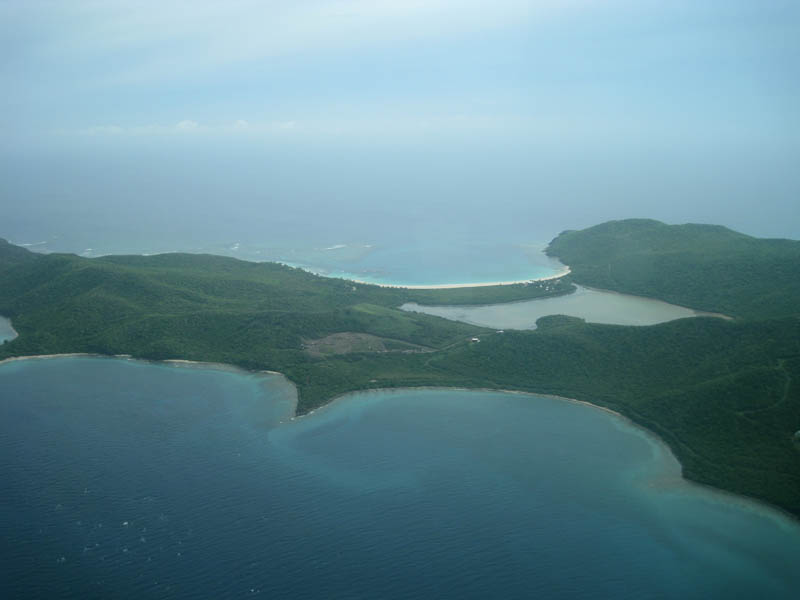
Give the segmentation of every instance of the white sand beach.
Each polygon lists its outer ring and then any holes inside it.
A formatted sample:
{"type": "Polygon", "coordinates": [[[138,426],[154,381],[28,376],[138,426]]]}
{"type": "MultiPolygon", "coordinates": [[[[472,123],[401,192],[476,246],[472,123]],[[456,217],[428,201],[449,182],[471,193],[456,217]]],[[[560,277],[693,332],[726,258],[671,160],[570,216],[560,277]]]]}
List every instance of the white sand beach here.
{"type": "Polygon", "coordinates": [[[513,281],[500,281],[494,282],[472,283],[439,284],[425,285],[412,285],[384,284],[354,279],[350,281],[363,284],[372,285],[376,285],[380,287],[393,288],[418,289],[443,289],[466,288],[483,287],[507,285],[527,284],[556,279],[563,277],[571,272],[570,267],[566,266],[559,272],[549,276],[539,278],[513,281]]]}

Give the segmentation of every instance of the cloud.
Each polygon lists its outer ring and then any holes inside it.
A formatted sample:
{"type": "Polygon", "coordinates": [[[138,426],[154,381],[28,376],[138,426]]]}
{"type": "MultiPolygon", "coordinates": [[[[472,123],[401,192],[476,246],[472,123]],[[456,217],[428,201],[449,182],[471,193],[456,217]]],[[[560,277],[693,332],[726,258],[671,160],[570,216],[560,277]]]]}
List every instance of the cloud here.
{"type": "Polygon", "coordinates": [[[158,124],[149,124],[125,126],[117,125],[94,125],[89,127],[72,130],[61,128],[53,132],[63,136],[79,135],[84,136],[171,136],[192,133],[200,133],[210,135],[223,135],[228,134],[235,135],[272,133],[294,129],[297,124],[295,121],[276,121],[260,123],[252,123],[246,120],[240,119],[227,123],[212,125],[201,124],[197,121],[189,119],[184,119],[172,125],[158,124]]]}
{"type": "Polygon", "coordinates": [[[195,121],[191,120],[182,120],[175,125],[175,129],[181,132],[186,132],[197,131],[199,127],[199,123],[195,121]]]}
{"type": "Polygon", "coordinates": [[[202,134],[208,136],[246,136],[254,138],[279,138],[287,136],[319,135],[326,136],[378,136],[387,135],[398,136],[465,131],[480,132],[501,131],[508,128],[519,129],[530,125],[530,120],[519,117],[509,117],[469,116],[461,114],[443,115],[402,115],[394,114],[389,116],[377,115],[372,117],[302,120],[249,121],[241,119],[209,125],[186,119],[173,125],[151,124],[129,126],[111,125],[97,125],[72,131],[61,129],[57,132],[63,136],[77,135],[86,136],[128,136],[132,137],[153,136],[165,137],[192,134],[202,134]]]}
{"type": "Polygon", "coordinates": [[[126,132],[124,128],[117,125],[102,125],[98,126],[93,126],[81,131],[87,135],[120,135],[126,132]]]}

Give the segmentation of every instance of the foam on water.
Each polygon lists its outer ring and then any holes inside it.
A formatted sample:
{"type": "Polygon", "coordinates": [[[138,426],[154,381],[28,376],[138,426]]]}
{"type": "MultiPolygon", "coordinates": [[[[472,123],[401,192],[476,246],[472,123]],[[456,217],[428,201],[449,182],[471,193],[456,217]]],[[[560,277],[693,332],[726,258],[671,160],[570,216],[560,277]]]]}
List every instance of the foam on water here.
{"type": "Polygon", "coordinates": [[[440,285],[505,281],[520,281],[552,276],[564,266],[543,254],[544,242],[466,239],[429,241],[396,239],[358,240],[327,245],[271,239],[269,243],[258,241],[224,241],[198,244],[194,240],[130,238],[126,239],[91,240],[79,237],[75,242],[58,239],[41,243],[30,249],[42,252],[73,252],[86,257],[95,257],[113,254],[135,254],[150,255],[169,252],[182,252],[216,254],[252,261],[274,261],[302,268],[321,275],[389,285],[440,285]]]}

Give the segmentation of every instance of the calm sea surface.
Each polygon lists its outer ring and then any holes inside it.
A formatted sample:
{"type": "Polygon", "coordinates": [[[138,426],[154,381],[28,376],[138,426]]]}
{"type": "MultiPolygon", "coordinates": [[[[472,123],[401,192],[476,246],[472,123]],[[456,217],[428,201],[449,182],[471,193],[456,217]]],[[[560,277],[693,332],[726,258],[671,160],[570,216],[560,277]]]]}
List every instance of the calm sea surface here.
{"type": "Polygon", "coordinates": [[[412,202],[405,198],[396,203],[367,201],[343,203],[318,200],[271,207],[269,202],[243,206],[234,201],[195,203],[188,196],[182,205],[175,197],[165,201],[163,189],[129,201],[113,200],[105,190],[95,206],[87,197],[75,202],[55,201],[46,208],[33,202],[14,205],[0,226],[0,237],[39,253],[68,252],[90,257],[112,254],[152,254],[168,252],[206,253],[230,256],[251,261],[278,261],[307,269],[320,274],[385,284],[422,285],[516,281],[550,276],[561,271],[562,266],[541,252],[565,223],[514,219],[493,208],[469,209],[453,199],[441,207],[428,201],[429,194],[412,202]]]}
{"type": "Polygon", "coordinates": [[[487,327],[509,329],[533,329],[538,319],[545,316],[561,314],[581,318],[594,323],[640,326],[651,325],[677,319],[698,316],[719,316],[675,305],[662,301],[649,298],[576,286],[575,293],[562,296],[510,303],[474,306],[425,306],[414,303],[408,303],[400,307],[405,310],[424,313],[487,327]]]}
{"type": "Polygon", "coordinates": [[[432,285],[516,281],[548,277],[561,272],[564,265],[542,253],[546,242],[483,242],[463,239],[452,241],[434,235],[436,242],[423,242],[414,237],[413,244],[407,239],[384,238],[370,242],[351,234],[341,236],[342,242],[314,244],[300,243],[296,240],[272,238],[269,243],[232,241],[223,243],[198,244],[191,240],[143,240],[138,237],[128,242],[117,240],[70,242],[63,240],[18,243],[36,252],[71,252],[89,257],[111,254],[152,254],[166,252],[184,252],[216,254],[252,261],[275,261],[306,269],[321,275],[392,285],[432,285]]]}
{"type": "Polygon", "coordinates": [[[800,527],[768,508],[683,483],[674,460],[659,442],[611,414],[573,403],[519,394],[441,390],[379,392],[349,396],[307,417],[290,421],[295,393],[283,378],[107,359],[64,358],[10,362],[0,366],[0,561],[0,598],[133,598],[795,598],[799,585],[800,527]]]}

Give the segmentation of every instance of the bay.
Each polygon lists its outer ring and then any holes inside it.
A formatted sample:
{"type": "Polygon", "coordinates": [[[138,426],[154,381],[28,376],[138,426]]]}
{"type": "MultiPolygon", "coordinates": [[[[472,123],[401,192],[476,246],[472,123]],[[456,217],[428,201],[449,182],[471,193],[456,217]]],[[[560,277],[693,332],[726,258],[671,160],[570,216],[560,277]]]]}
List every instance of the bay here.
{"type": "Polygon", "coordinates": [[[769,507],[683,482],[676,461],[662,443],[616,415],[580,404],[522,394],[455,390],[399,390],[348,395],[306,417],[291,420],[295,392],[283,377],[110,359],[78,357],[10,362],[0,366],[0,473],[5,484],[0,511],[3,570],[0,593],[3,597],[120,598],[250,597],[297,598],[531,598],[635,598],[794,597],[800,581],[794,562],[800,551],[800,526],[769,507]]]}
{"type": "Polygon", "coordinates": [[[543,253],[546,243],[521,237],[511,241],[499,239],[477,240],[436,235],[430,240],[412,239],[389,235],[379,230],[371,233],[343,231],[339,237],[320,236],[316,243],[306,238],[296,239],[286,234],[278,236],[249,232],[223,239],[210,235],[202,242],[190,237],[147,236],[137,232],[126,237],[105,236],[99,231],[90,236],[83,232],[72,232],[47,239],[45,233],[26,237],[14,236],[15,242],[35,252],[70,252],[90,258],[115,254],[153,254],[175,252],[222,255],[254,262],[272,261],[299,267],[320,275],[355,280],[382,285],[444,285],[506,281],[521,281],[554,276],[563,270],[563,265],[543,253]],[[41,241],[26,241],[44,237],[41,241]]]}

